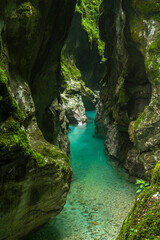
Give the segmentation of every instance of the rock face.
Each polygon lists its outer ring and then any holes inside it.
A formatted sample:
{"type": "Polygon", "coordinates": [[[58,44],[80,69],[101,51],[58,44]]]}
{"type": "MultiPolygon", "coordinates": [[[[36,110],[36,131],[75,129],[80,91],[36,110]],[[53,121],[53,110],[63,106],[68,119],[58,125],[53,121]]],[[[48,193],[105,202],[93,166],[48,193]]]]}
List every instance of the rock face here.
{"type": "Polygon", "coordinates": [[[160,231],[159,227],[160,223],[160,163],[160,151],[159,153],[160,145],[159,112],[160,108],[159,96],[160,80],[160,6],[159,1],[143,0],[124,0],[120,1],[116,0],[112,1],[108,0],[104,2],[104,12],[100,21],[102,40],[106,41],[107,68],[107,73],[101,84],[99,108],[96,119],[97,131],[102,131],[106,136],[106,140],[105,144],[106,150],[112,158],[117,159],[122,162],[125,167],[129,172],[133,176],[150,180],[151,184],[149,188],[144,190],[138,197],[136,202],[124,223],[117,239],[120,240],[160,239],[160,231]]]}
{"type": "Polygon", "coordinates": [[[158,239],[160,238],[160,231],[159,227],[160,223],[160,163],[158,163],[154,171],[152,182],[150,187],[144,191],[139,195],[128,216],[124,222],[119,234],[116,240],[140,240],[147,239],[151,240],[158,239]]]}
{"type": "Polygon", "coordinates": [[[90,110],[95,107],[98,97],[99,96],[86,86],[84,82],[81,78],[81,73],[77,67],[74,62],[74,60],[67,58],[63,55],[62,54],[61,65],[62,69],[62,73],[64,80],[64,86],[63,84],[64,89],[65,89],[61,95],[61,97],[63,104],[63,108],[65,111],[66,116],[70,124],[76,124],[83,123],[87,121],[87,118],[85,112],[88,105],[90,110]]]}
{"type": "MultiPolygon", "coordinates": [[[[93,40],[92,45],[89,41],[89,39],[87,31],[83,29],[82,24],[82,17],[80,13],[76,12],[73,18],[71,27],[66,41],[63,50],[64,54],[67,58],[71,58],[73,60],[80,71],[81,72],[83,81],[85,82],[86,86],[93,90],[98,90],[99,88],[99,82],[102,78],[104,74],[105,70],[105,65],[102,61],[102,57],[99,54],[97,46],[97,43],[93,40]]],[[[86,6],[88,4],[87,0],[86,2],[86,6]]]]}
{"type": "Polygon", "coordinates": [[[99,110],[96,119],[97,128],[101,125],[106,135],[106,149],[110,156],[120,160],[129,171],[131,175],[144,178],[151,179],[154,168],[159,159],[160,134],[159,127],[159,76],[159,59],[160,55],[159,46],[159,30],[160,32],[159,21],[160,7],[158,2],[153,3],[151,0],[143,1],[118,1],[105,1],[104,4],[105,11],[100,21],[101,27],[101,34],[106,43],[107,69],[107,73],[101,84],[101,90],[99,110]]]}
{"type": "Polygon", "coordinates": [[[75,2],[63,1],[25,1],[21,2],[15,0],[11,2],[1,0],[0,3],[0,109],[0,197],[1,201],[0,208],[0,239],[20,239],[46,222],[52,217],[57,215],[63,208],[69,188],[72,173],[68,157],[56,146],[60,146],[63,151],[68,151],[68,141],[66,127],[66,119],[64,111],[62,111],[62,103],[60,99],[60,93],[61,78],[59,77],[60,61],[60,55],[70,24],[74,10],[75,2]]]}

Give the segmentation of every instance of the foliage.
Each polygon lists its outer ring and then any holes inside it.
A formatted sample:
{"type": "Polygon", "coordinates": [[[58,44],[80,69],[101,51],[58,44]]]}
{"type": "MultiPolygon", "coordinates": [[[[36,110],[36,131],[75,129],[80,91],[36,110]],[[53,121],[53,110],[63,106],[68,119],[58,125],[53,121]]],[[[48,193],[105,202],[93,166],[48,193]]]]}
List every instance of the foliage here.
{"type": "Polygon", "coordinates": [[[144,189],[146,192],[148,185],[149,187],[149,182],[147,182],[142,179],[138,179],[136,182],[137,186],[138,185],[136,189],[136,193],[141,193],[144,189]]]}
{"type": "Polygon", "coordinates": [[[105,61],[106,59],[104,57],[105,43],[101,40],[100,36],[99,27],[99,19],[102,14],[102,4],[103,0],[97,0],[89,1],[85,0],[81,0],[77,2],[76,7],[76,11],[80,13],[82,16],[82,25],[85,30],[88,34],[89,40],[92,47],[92,41],[95,40],[97,44],[98,50],[101,57],[102,55],[102,61],[105,61]]]}

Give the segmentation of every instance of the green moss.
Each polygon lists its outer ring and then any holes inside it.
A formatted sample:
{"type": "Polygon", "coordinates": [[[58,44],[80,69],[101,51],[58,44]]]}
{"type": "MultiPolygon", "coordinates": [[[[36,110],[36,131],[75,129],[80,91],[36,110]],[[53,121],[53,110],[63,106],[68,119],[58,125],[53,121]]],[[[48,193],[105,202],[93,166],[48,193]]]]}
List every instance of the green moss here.
{"type": "Polygon", "coordinates": [[[8,84],[8,80],[6,75],[3,69],[0,67],[0,90],[2,87],[3,86],[8,84]]]}
{"type": "Polygon", "coordinates": [[[135,132],[137,128],[140,123],[144,118],[145,116],[145,112],[143,112],[137,119],[135,122],[134,126],[134,130],[135,132]]]}
{"type": "MultiPolygon", "coordinates": [[[[27,166],[32,168],[37,167],[43,167],[48,163],[57,165],[57,168],[62,169],[59,173],[59,176],[63,176],[62,171],[63,173],[63,169],[68,170],[68,166],[69,160],[66,155],[62,152],[56,147],[46,142],[41,133],[40,136],[41,140],[40,143],[42,146],[44,142],[45,143],[43,147],[43,152],[46,145],[49,145],[47,154],[43,154],[35,149],[33,150],[29,142],[24,126],[24,122],[26,117],[11,94],[8,85],[8,80],[7,75],[5,71],[2,66],[4,65],[0,61],[0,161],[1,165],[15,162],[18,166],[16,169],[17,177],[21,176],[24,177],[27,170],[27,166]],[[18,170],[19,165],[21,169],[19,174],[18,170]],[[67,163],[65,166],[63,159],[67,163]]],[[[18,11],[18,14],[23,13],[21,16],[23,15],[24,19],[30,16],[26,16],[26,12],[24,15],[24,9],[27,8],[27,11],[32,10],[27,6],[30,6],[28,1],[28,3],[22,4],[18,11]]],[[[2,46],[0,44],[0,55],[1,57],[2,46]]]]}
{"type": "Polygon", "coordinates": [[[155,1],[151,0],[140,0],[142,1],[136,0],[134,0],[132,1],[134,9],[138,10],[141,14],[147,16],[145,17],[152,18],[156,17],[160,18],[159,13],[160,15],[160,2],[156,0],[155,1]]]}
{"type": "MultiPolygon", "coordinates": [[[[52,146],[52,148],[48,147],[43,147],[42,151],[41,152],[43,155],[47,157],[55,160],[60,160],[58,161],[64,160],[64,162],[68,163],[70,166],[70,162],[68,157],[56,146],[52,146]]],[[[60,164],[60,162],[57,163],[60,164]]]]}
{"type": "Polygon", "coordinates": [[[153,184],[157,184],[160,185],[160,161],[159,161],[156,166],[154,170],[152,182],[153,184]]]}
{"type": "Polygon", "coordinates": [[[79,1],[78,1],[76,5],[76,11],[80,13],[82,16],[82,26],[87,33],[91,44],[92,46],[92,41],[95,40],[97,44],[98,50],[101,57],[102,55],[102,60],[105,61],[106,59],[104,57],[105,43],[101,40],[100,36],[99,27],[99,19],[102,13],[102,6],[103,0],[96,0],[92,1],[83,0],[79,1]]]}
{"type": "Polygon", "coordinates": [[[9,91],[8,86],[8,80],[7,76],[1,66],[0,69],[0,92],[1,96],[0,105],[0,123],[4,121],[6,119],[11,115],[20,122],[22,123],[24,120],[24,115],[18,106],[16,102],[12,97],[9,91]]]}
{"type": "Polygon", "coordinates": [[[126,91],[124,87],[124,85],[122,85],[119,91],[118,105],[119,103],[121,106],[126,105],[129,99],[127,95],[126,91]]]}
{"type": "Polygon", "coordinates": [[[65,83],[68,83],[68,80],[73,79],[71,80],[77,81],[81,79],[81,75],[80,71],[76,66],[74,62],[74,61],[71,60],[64,57],[63,53],[61,56],[61,67],[62,73],[64,77],[65,83]]]}
{"type": "Polygon", "coordinates": [[[76,93],[74,92],[79,92],[82,96],[86,96],[90,98],[90,99],[94,98],[94,94],[92,90],[87,87],[86,87],[85,83],[81,78],[81,73],[80,71],[75,64],[73,60],[67,59],[62,53],[61,58],[61,66],[62,74],[64,78],[64,83],[63,87],[65,88],[65,92],[70,95],[70,99],[72,96],[72,94],[76,93]]]}
{"type": "Polygon", "coordinates": [[[3,128],[0,133],[0,157],[1,161],[5,162],[12,161],[20,159],[30,159],[35,160],[37,164],[39,167],[44,166],[45,162],[43,157],[39,154],[33,151],[30,146],[29,143],[26,133],[21,127],[19,123],[15,120],[11,118],[12,119],[7,120],[4,125],[3,128]]]}
{"type": "Polygon", "coordinates": [[[156,38],[155,41],[154,41],[150,44],[149,49],[150,53],[155,53],[159,54],[160,52],[160,33],[158,33],[156,38]]]}
{"type": "Polygon", "coordinates": [[[145,29],[146,27],[144,21],[143,22],[144,18],[141,16],[137,17],[139,18],[135,17],[136,18],[132,19],[131,28],[131,34],[134,41],[137,42],[139,47],[143,54],[145,54],[146,50],[146,40],[145,29]],[[140,42],[140,46],[139,44],[140,42]]]}
{"type": "Polygon", "coordinates": [[[123,225],[117,240],[138,240],[143,239],[148,240],[146,239],[152,240],[159,239],[160,237],[160,204],[159,199],[160,198],[156,197],[157,193],[159,194],[159,187],[153,185],[147,190],[149,191],[144,191],[139,195],[137,200],[128,216],[125,221],[123,225]]]}
{"type": "Polygon", "coordinates": [[[143,191],[138,197],[138,198],[127,217],[116,240],[156,240],[160,239],[160,227],[159,229],[160,223],[160,160],[155,167],[153,176],[151,186],[147,188],[147,191],[143,191]]]}
{"type": "Polygon", "coordinates": [[[45,165],[45,163],[44,156],[43,156],[39,153],[35,152],[31,149],[30,155],[29,156],[31,159],[36,161],[36,165],[39,167],[44,167],[45,165]]]}
{"type": "Polygon", "coordinates": [[[0,37],[0,65],[2,65],[3,58],[2,53],[2,43],[1,34],[0,37]]]}
{"type": "Polygon", "coordinates": [[[37,164],[38,166],[42,166],[45,164],[44,159],[41,155],[33,151],[29,144],[29,142],[27,136],[25,132],[21,127],[24,121],[25,117],[23,113],[18,106],[14,98],[12,97],[8,88],[8,80],[7,76],[1,66],[0,69],[0,92],[2,96],[1,95],[0,102],[0,124],[4,123],[3,124],[3,127],[0,132],[0,158],[1,162],[12,161],[20,159],[30,159],[34,160],[37,164]]]}
{"type": "Polygon", "coordinates": [[[18,6],[17,13],[20,19],[23,19],[25,17],[30,18],[28,17],[32,16],[33,13],[34,15],[36,11],[35,9],[31,4],[30,2],[26,2],[22,3],[19,7],[18,6]]]}
{"type": "Polygon", "coordinates": [[[151,80],[153,84],[158,85],[160,84],[160,77],[159,79],[160,73],[160,60],[159,62],[160,56],[160,33],[159,33],[154,41],[150,44],[148,53],[149,53],[145,61],[145,65],[147,73],[150,75],[150,80],[151,80]]]}

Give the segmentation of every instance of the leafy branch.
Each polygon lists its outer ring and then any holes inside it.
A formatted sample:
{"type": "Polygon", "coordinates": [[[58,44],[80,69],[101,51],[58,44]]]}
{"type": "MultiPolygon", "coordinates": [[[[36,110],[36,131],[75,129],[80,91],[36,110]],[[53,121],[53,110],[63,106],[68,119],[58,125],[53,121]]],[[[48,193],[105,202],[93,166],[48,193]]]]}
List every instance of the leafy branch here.
{"type": "Polygon", "coordinates": [[[149,190],[146,188],[150,185],[149,182],[147,182],[142,179],[138,179],[136,182],[136,185],[138,185],[136,189],[136,193],[140,193],[144,190],[145,191],[149,190]]]}

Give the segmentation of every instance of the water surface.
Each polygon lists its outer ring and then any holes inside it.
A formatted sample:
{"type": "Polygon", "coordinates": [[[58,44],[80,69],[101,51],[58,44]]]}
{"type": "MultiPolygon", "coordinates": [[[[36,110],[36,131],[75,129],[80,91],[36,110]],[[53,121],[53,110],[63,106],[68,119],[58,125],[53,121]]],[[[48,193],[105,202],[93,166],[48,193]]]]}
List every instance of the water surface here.
{"type": "Polygon", "coordinates": [[[135,193],[135,186],[127,181],[128,174],[117,164],[106,159],[106,156],[104,150],[104,139],[95,135],[95,130],[94,122],[95,112],[87,112],[87,116],[91,119],[86,125],[76,126],[70,126],[71,130],[69,136],[71,151],[71,162],[74,176],[67,202],[62,212],[57,218],[52,220],[41,229],[28,238],[28,240],[99,240],[115,240],[123,221],[130,209],[136,194],[135,193]]]}

